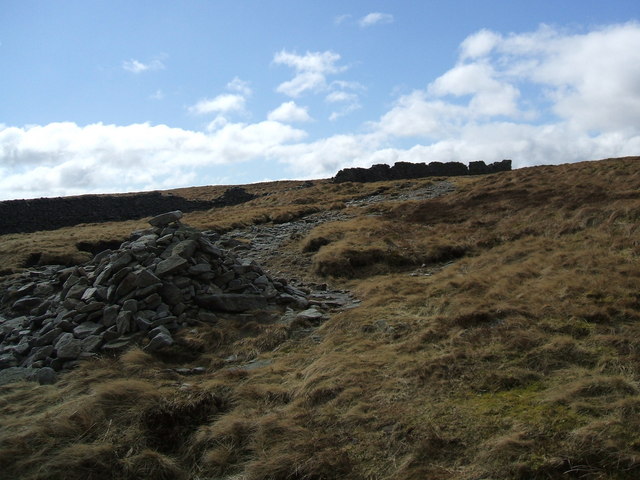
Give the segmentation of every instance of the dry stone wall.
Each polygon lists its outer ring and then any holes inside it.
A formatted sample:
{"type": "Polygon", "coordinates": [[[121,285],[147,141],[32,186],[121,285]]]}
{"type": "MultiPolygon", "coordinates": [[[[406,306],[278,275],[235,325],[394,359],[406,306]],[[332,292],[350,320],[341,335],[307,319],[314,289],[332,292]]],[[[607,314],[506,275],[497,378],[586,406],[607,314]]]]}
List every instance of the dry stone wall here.
{"type": "Polygon", "coordinates": [[[182,212],[174,211],[151,218],[151,229],[136,232],[116,250],[104,250],[86,264],[75,267],[50,266],[10,279],[1,291],[0,304],[0,370],[9,369],[4,375],[36,375],[41,383],[46,383],[55,377],[55,372],[74,367],[78,361],[101,353],[118,352],[135,343],[141,344],[146,351],[154,351],[173,345],[173,334],[182,327],[197,322],[214,322],[221,312],[231,314],[249,311],[290,307],[302,311],[310,305],[304,292],[271,277],[255,261],[243,260],[216,244],[216,234],[208,235],[180,223],[182,212]]]}
{"type": "Polygon", "coordinates": [[[125,195],[85,195],[81,196],[7,201],[0,202],[0,235],[11,233],[22,233],[55,229],[82,223],[120,221],[143,218],[172,210],[187,212],[234,205],[257,198],[240,187],[233,187],[226,190],[223,195],[211,201],[189,200],[176,195],[168,195],[157,192],[153,192],[125,195]]]}
{"type": "Polygon", "coordinates": [[[348,168],[340,170],[333,179],[334,183],[351,182],[357,182],[362,183],[406,179],[411,179],[438,176],[454,176],[487,174],[511,170],[512,160],[503,160],[488,165],[481,161],[470,162],[469,166],[458,162],[432,162],[428,164],[424,163],[397,162],[392,166],[384,164],[378,164],[368,168],[348,168]]]}

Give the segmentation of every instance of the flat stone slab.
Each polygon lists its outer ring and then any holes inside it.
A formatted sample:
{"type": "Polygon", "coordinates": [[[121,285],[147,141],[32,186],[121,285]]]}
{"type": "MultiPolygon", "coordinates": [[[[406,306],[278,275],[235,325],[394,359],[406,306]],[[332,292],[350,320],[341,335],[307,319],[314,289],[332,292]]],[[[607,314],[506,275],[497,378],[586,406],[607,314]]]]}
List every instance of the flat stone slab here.
{"type": "Polygon", "coordinates": [[[157,266],[155,271],[156,275],[160,277],[166,275],[172,274],[178,271],[188,265],[188,261],[184,258],[177,255],[171,255],[170,257],[160,262],[157,266]]]}
{"type": "Polygon", "coordinates": [[[179,210],[169,212],[158,215],[154,217],[149,220],[149,224],[155,227],[163,227],[168,225],[178,220],[183,217],[183,213],[179,210]]]}

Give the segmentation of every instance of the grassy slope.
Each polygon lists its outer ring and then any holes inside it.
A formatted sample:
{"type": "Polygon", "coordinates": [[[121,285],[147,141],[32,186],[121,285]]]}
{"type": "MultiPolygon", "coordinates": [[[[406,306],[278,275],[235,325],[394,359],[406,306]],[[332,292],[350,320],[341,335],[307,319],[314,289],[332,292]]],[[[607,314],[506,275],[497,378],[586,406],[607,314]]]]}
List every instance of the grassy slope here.
{"type": "MultiPolygon", "coordinates": [[[[363,300],[361,307],[335,315],[311,337],[286,340],[286,327],[253,324],[249,338],[238,324],[186,332],[173,357],[152,357],[136,349],[117,359],[99,359],[64,377],[55,387],[17,384],[0,388],[0,469],[10,478],[48,479],[171,478],[318,479],[640,478],[640,267],[640,159],[618,159],[553,167],[540,167],[458,181],[458,192],[438,199],[344,208],[354,219],[319,226],[305,238],[293,239],[285,247],[310,258],[314,267],[303,275],[354,290],[363,300]],[[248,371],[224,368],[223,357],[237,351],[272,359],[272,365],[248,371]],[[180,360],[183,364],[208,366],[208,374],[183,378],[165,370],[180,360]]],[[[241,206],[187,215],[186,221],[198,227],[224,230],[243,224],[283,221],[313,211],[344,206],[341,202],[386,188],[388,194],[427,185],[429,180],[362,185],[320,183],[309,189],[287,190],[296,184],[281,185],[278,193],[241,206]]],[[[29,240],[45,255],[50,247],[59,255],[76,255],[68,232],[0,238],[5,266],[18,267],[21,259],[8,247],[29,240]]],[[[123,238],[133,224],[81,227],[71,230],[80,240],[123,238]]]]}

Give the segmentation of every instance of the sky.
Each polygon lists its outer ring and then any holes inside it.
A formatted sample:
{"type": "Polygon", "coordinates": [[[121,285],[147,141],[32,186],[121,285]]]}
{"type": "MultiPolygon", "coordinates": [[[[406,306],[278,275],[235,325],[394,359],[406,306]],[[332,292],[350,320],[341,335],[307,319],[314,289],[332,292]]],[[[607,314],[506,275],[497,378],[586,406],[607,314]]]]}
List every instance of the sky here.
{"type": "Polygon", "coordinates": [[[284,179],[312,179],[332,177],[342,168],[396,162],[496,161],[511,159],[515,168],[640,154],[640,3],[636,0],[455,0],[206,0],[58,0],[0,0],[0,200],[165,189],[202,185],[233,185],[284,179]]]}

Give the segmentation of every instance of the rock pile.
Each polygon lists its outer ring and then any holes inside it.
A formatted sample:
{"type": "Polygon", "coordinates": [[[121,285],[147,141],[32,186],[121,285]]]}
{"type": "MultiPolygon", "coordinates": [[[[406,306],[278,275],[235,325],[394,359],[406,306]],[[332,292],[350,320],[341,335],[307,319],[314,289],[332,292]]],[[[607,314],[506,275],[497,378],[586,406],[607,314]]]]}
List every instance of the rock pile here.
{"type": "Polygon", "coordinates": [[[2,292],[0,300],[0,368],[43,369],[46,384],[50,373],[75,366],[79,360],[101,353],[121,351],[136,341],[147,350],[154,351],[173,344],[173,333],[183,326],[196,322],[215,322],[217,312],[235,313],[276,308],[279,304],[303,310],[309,306],[305,293],[281,281],[274,280],[255,262],[241,259],[216,245],[216,236],[198,231],[180,223],[181,211],[175,211],[153,217],[150,221],[152,228],[135,233],[115,251],[105,250],[84,265],[75,267],[50,266],[15,279],[2,292]]]}

